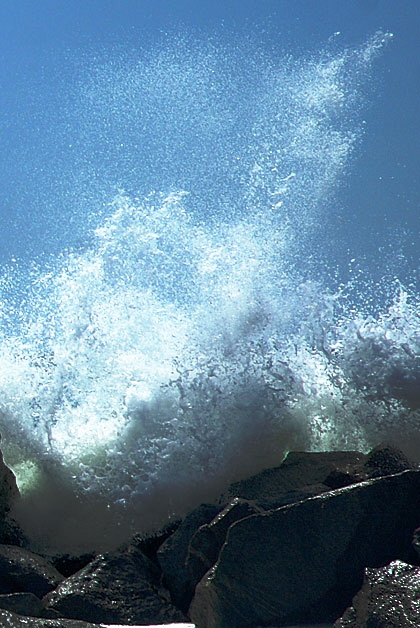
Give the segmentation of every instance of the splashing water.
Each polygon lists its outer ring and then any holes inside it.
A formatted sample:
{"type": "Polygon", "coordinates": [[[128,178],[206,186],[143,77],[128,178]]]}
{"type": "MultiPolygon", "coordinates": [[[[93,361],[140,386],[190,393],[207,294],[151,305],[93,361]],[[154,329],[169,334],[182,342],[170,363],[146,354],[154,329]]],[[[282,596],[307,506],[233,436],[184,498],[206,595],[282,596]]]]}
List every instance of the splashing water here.
{"type": "Polygon", "coordinates": [[[362,90],[372,62],[390,36],[378,33],[363,47],[304,61],[291,58],[274,61],[266,56],[182,42],[130,63],[95,65],[78,86],[81,135],[96,130],[97,170],[105,179],[126,180],[133,190],[133,148],[118,165],[118,179],[105,153],[112,140],[121,136],[128,145],[143,142],[140,188],[148,186],[168,191],[116,195],[81,251],[66,252],[42,270],[31,270],[25,300],[12,299],[13,281],[22,271],[5,271],[3,282],[0,376],[0,417],[6,457],[17,473],[24,497],[17,514],[36,544],[81,549],[113,545],[134,531],[155,529],[205,499],[210,499],[229,482],[280,462],[287,449],[367,448],[384,437],[404,445],[413,439],[420,410],[419,375],[420,331],[417,300],[397,284],[389,308],[374,316],[350,306],[347,285],[328,292],[315,277],[321,277],[312,246],[320,238],[319,225],[360,136],[358,112],[363,103],[362,90]]]}

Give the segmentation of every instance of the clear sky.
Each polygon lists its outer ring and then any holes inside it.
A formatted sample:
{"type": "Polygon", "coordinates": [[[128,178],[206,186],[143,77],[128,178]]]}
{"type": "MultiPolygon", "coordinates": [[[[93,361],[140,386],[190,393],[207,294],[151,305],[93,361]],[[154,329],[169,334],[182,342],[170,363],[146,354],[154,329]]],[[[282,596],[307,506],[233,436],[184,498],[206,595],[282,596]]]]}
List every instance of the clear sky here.
{"type": "Polygon", "coordinates": [[[79,69],[87,58],[98,62],[112,50],[144,50],[167,37],[179,33],[202,38],[216,36],[227,41],[242,35],[259,38],[261,46],[293,54],[311,54],[322,48],[333,34],[339,32],[342,45],[358,45],[379,29],[394,32],[393,44],[377,63],[371,98],[372,105],[366,112],[367,131],[357,159],[340,195],[341,228],[344,233],[353,225],[354,250],[367,251],[374,232],[403,241],[402,247],[415,266],[419,254],[420,210],[420,0],[36,0],[3,0],[0,5],[0,134],[2,150],[0,165],[0,221],[2,232],[0,243],[0,262],[7,263],[13,257],[26,258],[61,249],[79,241],[83,234],[75,217],[84,205],[106,202],[110,190],[95,188],[95,169],[88,153],[75,155],[71,139],[77,136],[79,121],[69,112],[79,69]]]}

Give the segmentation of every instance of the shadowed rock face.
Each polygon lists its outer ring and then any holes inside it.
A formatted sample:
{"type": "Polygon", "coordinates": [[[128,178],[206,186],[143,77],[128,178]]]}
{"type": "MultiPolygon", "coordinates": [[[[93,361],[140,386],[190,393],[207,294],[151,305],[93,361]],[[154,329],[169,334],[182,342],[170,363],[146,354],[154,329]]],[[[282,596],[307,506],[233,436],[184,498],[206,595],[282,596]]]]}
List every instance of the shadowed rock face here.
{"type": "Polygon", "coordinates": [[[63,580],[63,576],[44,558],[34,553],[19,547],[8,545],[0,545],[0,593],[29,592],[39,597],[43,596],[56,587],[63,580]]]}
{"type": "Polygon", "coordinates": [[[420,521],[420,471],[405,471],[399,474],[363,482],[294,504],[251,516],[234,523],[230,528],[216,564],[198,584],[190,609],[190,617],[201,628],[228,628],[285,623],[292,618],[298,621],[310,618],[320,621],[333,619],[340,615],[362,583],[364,567],[382,565],[397,557],[416,556],[410,546],[412,533],[420,521]]]}
{"type": "Polygon", "coordinates": [[[193,595],[195,583],[192,583],[190,572],[186,564],[189,546],[191,540],[194,535],[201,526],[210,522],[219,512],[222,509],[212,504],[202,504],[188,515],[174,533],[163,543],[158,551],[157,556],[160,567],[162,571],[164,584],[169,589],[173,603],[180,608],[186,611],[193,595]]]}
{"type": "MultiPolygon", "coordinates": [[[[0,449],[0,543],[11,544],[21,544],[23,540],[23,533],[16,521],[10,516],[10,512],[20,499],[20,494],[18,489],[15,475],[12,471],[4,462],[2,451],[0,449]]],[[[0,437],[1,442],[1,434],[0,437]]]]}
{"type": "Polygon", "coordinates": [[[255,506],[255,504],[239,498],[236,498],[227,506],[208,524],[202,525],[193,536],[189,544],[185,564],[189,572],[191,583],[194,588],[210,568],[216,563],[220,551],[225,541],[228,530],[233,523],[244,518],[262,511],[262,509],[255,506]]]}
{"type": "Polygon", "coordinates": [[[17,499],[19,499],[19,492],[16,481],[16,478],[14,474],[4,462],[3,455],[0,449],[0,517],[3,517],[11,508],[17,499]]]}

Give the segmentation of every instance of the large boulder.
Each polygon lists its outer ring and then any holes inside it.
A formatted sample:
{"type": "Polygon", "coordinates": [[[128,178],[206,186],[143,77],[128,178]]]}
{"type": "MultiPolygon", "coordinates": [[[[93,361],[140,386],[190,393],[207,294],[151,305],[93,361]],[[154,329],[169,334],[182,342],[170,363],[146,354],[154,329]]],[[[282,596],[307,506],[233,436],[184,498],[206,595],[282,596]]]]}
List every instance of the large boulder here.
{"type": "Polygon", "coordinates": [[[27,592],[32,593],[38,597],[42,597],[57,586],[63,579],[63,577],[53,566],[48,560],[26,549],[10,545],[0,545],[0,594],[6,594],[18,592],[27,592]]]}
{"type": "Polygon", "coordinates": [[[206,574],[197,586],[189,611],[191,620],[200,628],[244,628],[248,626],[282,624],[295,621],[331,621],[340,616],[362,585],[364,568],[384,565],[397,558],[404,560],[417,560],[411,544],[413,530],[420,525],[420,471],[412,470],[359,483],[260,514],[251,515],[231,525],[216,563],[206,574]]]}
{"type": "Polygon", "coordinates": [[[253,503],[237,498],[231,501],[210,523],[202,525],[191,538],[188,548],[185,565],[189,573],[190,581],[190,590],[193,591],[196,585],[202,578],[205,574],[216,562],[221,548],[225,541],[228,530],[234,522],[262,511],[253,503]]]}
{"type": "Polygon", "coordinates": [[[326,481],[333,473],[340,473],[347,478],[346,485],[360,480],[358,472],[367,459],[364,453],[350,451],[348,452],[290,452],[279,467],[267,469],[249,478],[232,484],[226,493],[221,496],[221,502],[225,503],[236,497],[254,501],[265,508],[270,509],[298,501],[331,490],[331,486],[326,481]]]}
{"type": "Polygon", "coordinates": [[[99,623],[142,624],[154,624],[184,621],[185,616],[168,602],[169,594],[160,587],[160,573],[158,568],[136,548],[132,547],[127,549],[97,556],[94,560],[75,574],[66,579],[53,591],[44,597],[43,601],[47,608],[56,610],[64,617],[99,623]]]}
{"type": "Polygon", "coordinates": [[[226,503],[235,497],[254,501],[265,508],[270,509],[302,500],[326,492],[368,479],[397,473],[405,470],[418,468],[405,455],[402,451],[389,444],[382,443],[367,454],[353,451],[313,452],[290,452],[279,467],[267,469],[246,479],[233,483],[220,499],[221,503],[226,503]]]}
{"type": "Polygon", "coordinates": [[[163,583],[170,592],[172,602],[179,608],[185,611],[187,610],[193,594],[194,588],[191,581],[191,575],[186,563],[190,541],[196,532],[202,525],[210,522],[220,511],[222,507],[211,504],[203,504],[188,514],[174,533],[162,544],[157,553],[158,562],[163,574],[163,583]]]}
{"type": "Polygon", "coordinates": [[[346,610],[342,618],[336,621],[333,628],[412,628],[420,626],[420,606],[419,601],[420,579],[420,568],[397,560],[386,566],[377,569],[371,568],[366,568],[363,586],[353,600],[352,606],[346,610]]]}

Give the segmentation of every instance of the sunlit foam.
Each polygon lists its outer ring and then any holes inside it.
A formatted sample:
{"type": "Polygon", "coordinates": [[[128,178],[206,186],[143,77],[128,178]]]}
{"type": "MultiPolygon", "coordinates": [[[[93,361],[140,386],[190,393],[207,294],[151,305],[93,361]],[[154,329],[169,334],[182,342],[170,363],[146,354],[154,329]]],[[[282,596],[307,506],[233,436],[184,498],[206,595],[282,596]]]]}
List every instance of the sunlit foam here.
{"type": "MultiPolygon", "coordinates": [[[[419,345],[417,303],[406,299],[404,289],[384,313],[368,317],[349,304],[344,286],[328,292],[318,274],[312,243],[323,239],[319,224],[360,134],[357,118],[367,68],[386,36],[378,34],[364,48],[308,60],[288,58],[275,62],[262,53],[244,58],[242,51],[179,43],[140,63],[100,65],[81,80],[81,125],[88,124],[106,139],[115,127],[116,136],[129,125],[132,134],[147,127],[154,160],[162,165],[162,193],[153,192],[143,199],[120,191],[102,213],[90,241],[82,250],[65,253],[45,271],[33,270],[30,280],[35,289],[19,307],[8,307],[6,297],[14,283],[4,275],[3,326],[0,354],[0,413],[5,452],[27,494],[17,515],[40,545],[66,544],[74,549],[106,546],[123,540],[133,531],[154,530],[203,500],[214,498],[229,482],[280,462],[289,449],[367,448],[383,437],[409,435],[420,406],[416,393],[419,345]],[[183,186],[165,185],[176,173],[183,186]],[[33,489],[28,477],[33,468],[33,489]]],[[[144,177],[150,177],[151,164],[144,155],[144,177]]]]}

